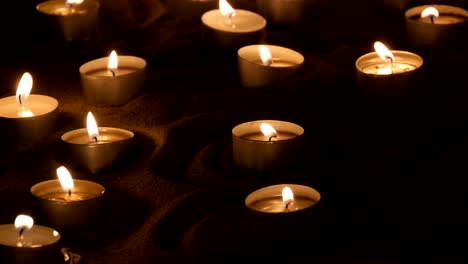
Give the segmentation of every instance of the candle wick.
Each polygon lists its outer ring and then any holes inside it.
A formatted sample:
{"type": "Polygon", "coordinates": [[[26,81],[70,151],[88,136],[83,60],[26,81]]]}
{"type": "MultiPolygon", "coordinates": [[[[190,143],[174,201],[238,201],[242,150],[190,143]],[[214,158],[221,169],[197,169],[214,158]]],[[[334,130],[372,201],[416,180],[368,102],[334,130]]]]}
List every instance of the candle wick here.
{"type": "Polygon", "coordinates": [[[19,94],[18,99],[21,106],[22,104],[21,94],[19,94]]]}
{"type": "Polygon", "coordinates": [[[25,230],[25,228],[21,228],[20,230],[19,228],[19,232],[20,240],[23,240],[23,234],[25,230]]]}
{"type": "Polygon", "coordinates": [[[269,137],[269,141],[271,142],[273,138],[277,138],[277,135],[273,135],[269,137]]]}
{"type": "Polygon", "coordinates": [[[432,24],[434,24],[435,15],[434,17],[434,15],[430,15],[429,17],[432,24]]]}
{"type": "Polygon", "coordinates": [[[109,70],[110,73],[111,71],[112,76],[115,77],[116,75],[116,74],[114,70],[109,70]]]}
{"type": "Polygon", "coordinates": [[[71,196],[72,192],[70,188],[68,191],[68,196],[71,196]]]}
{"type": "Polygon", "coordinates": [[[94,136],[93,138],[97,144],[98,140],[97,136],[94,136]]]}
{"type": "Polygon", "coordinates": [[[273,59],[271,58],[269,58],[266,62],[266,66],[271,66],[272,62],[273,64],[273,59]]]}
{"type": "Polygon", "coordinates": [[[388,58],[390,60],[391,74],[393,74],[393,58],[389,56],[387,56],[387,60],[388,58]]]}

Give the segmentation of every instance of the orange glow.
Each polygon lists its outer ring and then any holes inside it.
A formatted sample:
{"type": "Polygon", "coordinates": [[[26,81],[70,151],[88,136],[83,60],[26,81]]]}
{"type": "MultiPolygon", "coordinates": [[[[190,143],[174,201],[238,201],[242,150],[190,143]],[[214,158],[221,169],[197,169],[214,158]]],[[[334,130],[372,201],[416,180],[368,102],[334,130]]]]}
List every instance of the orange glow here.
{"type": "Polygon", "coordinates": [[[272,61],[272,56],[270,51],[267,46],[261,45],[260,45],[258,49],[260,54],[261,59],[263,64],[264,65],[268,66],[271,65],[272,61]]]}
{"type": "Polygon", "coordinates": [[[232,17],[235,13],[235,12],[232,6],[225,0],[219,0],[219,9],[222,15],[228,17],[232,17]]]}
{"type": "Polygon", "coordinates": [[[374,48],[376,52],[383,60],[387,60],[394,61],[394,56],[392,52],[382,43],[378,41],[374,43],[374,48]]]}
{"type": "Polygon", "coordinates": [[[99,133],[96,121],[94,117],[91,112],[88,112],[87,119],[87,128],[89,139],[90,142],[95,141],[97,142],[99,138],[99,133]]]}
{"type": "Polygon", "coordinates": [[[57,173],[60,183],[62,187],[65,192],[70,192],[72,191],[74,187],[74,183],[71,175],[67,169],[63,166],[60,167],[56,169],[57,173]]]}

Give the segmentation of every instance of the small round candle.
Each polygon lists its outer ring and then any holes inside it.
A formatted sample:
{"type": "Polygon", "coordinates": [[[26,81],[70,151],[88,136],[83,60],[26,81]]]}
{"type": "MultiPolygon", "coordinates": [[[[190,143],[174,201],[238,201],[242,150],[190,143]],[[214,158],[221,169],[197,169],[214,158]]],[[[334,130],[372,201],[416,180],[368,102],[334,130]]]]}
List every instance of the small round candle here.
{"type": "Polygon", "coordinates": [[[295,75],[300,70],[304,63],[304,57],[298,52],[284,47],[273,45],[251,45],[240,48],[238,51],[238,65],[241,84],[247,87],[258,87],[267,85],[276,81],[286,79],[295,75]]]}
{"type": "Polygon", "coordinates": [[[104,106],[112,106],[125,104],[129,101],[143,88],[146,75],[146,61],[141,58],[133,56],[127,56],[117,55],[115,51],[112,51],[109,57],[101,58],[83,64],[79,69],[84,98],[87,103],[91,105],[104,106]]]}
{"type": "Polygon", "coordinates": [[[417,74],[418,70],[423,64],[423,59],[418,55],[407,51],[389,50],[380,42],[373,43],[377,51],[368,53],[360,57],[355,61],[357,81],[359,86],[363,92],[371,94],[398,94],[410,92],[416,87],[408,87],[417,74]],[[377,47],[381,48],[379,51],[377,47]]]}
{"type": "Polygon", "coordinates": [[[468,30],[468,11],[462,8],[445,5],[425,5],[423,6],[417,6],[409,9],[405,12],[407,33],[410,43],[419,48],[426,49],[438,49],[466,45],[466,33],[468,30]]]}
{"type": "Polygon", "coordinates": [[[310,187],[302,185],[292,184],[281,184],[277,185],[274,185],[262,188],[253,192],[246,197],[245,203],[248,208],[259,212],[268,213],[287,213],[299,211],[311,207],[320,201],[321,197],[318,191],[310,187]],[[289,188],[292,196],[285,200],[285,189],[289,188]]]}
{"type": "Polygon", "coordinates": [[[70,161],[74,163],[80,168],[84,168],[92,173],[95,173],[111,165],[123,155],[130,145],[134,137],[134,133],[124,129],[109,127],[97,127],[97,125],[93,115],[89,111],[87,119],[87,128],[83,128],[74,130],[65,133],[60,137],[66,146],[70,161]]]}
{"type": "Polygon", "coordinates": [[[6,224],[0,225],[0,247],[2,247],[1,252],[3,252],[2,261],[7,261],[4,263],[17,263],[26,264],[33,263],[39,259],[46,262],[56,263],[60,256],[60,250],[58,243],[62,236],[55,230],[51,228],[35,224],[32,218],[26,215],[18,215],[14,224],[6,224]],[[29,220],[28,223],[23,226],[18,222],[25,219],[29,220]]]}
{"type": "Polygon", "coordinates": [[[55,131],[57,127],[58,109],[59,104],[56,99],[45,95],[29,94],[32,88],[32,76],[27,72],[23,74],[19,83],[16,96],[10,96],[0,99],[0,123],[5,129],[6,135],[4,139],[9,141],[13,141],[17,144],[25,144],[35,142],[47,136],[55,131]]]}
{"type": "Polygon", "coordinates": [[[32,186],[30,191],[39,201],[44,213],[48,220],[54,227],[62,229],[89,225],[95,221],[100,209],[100,201],[106,189],[101,185],[91,181],[76,179],[72,179],[68,171],[65,167],[61,166],[56,170],[59,176],[59,180],[49,180],[38,183],[32,186]]]}
{"type": "Polygon", "coordinates": [[[284,121],[274,120],[258,120],[239,124],[232,129],[232,134],[233,156],[235,164],[241,168],[251,169],[261,171],[269,171],[279,169],[284,169],[296,164],[302,159],[303,137],[304,129],[300,126],[296,124],[284,121]]]}
{"type": "Polygon", "coordinates": [[[68,41],[91,38],[96,31],[98,24],[98,18],[100,3],[94,0],[51,0],[40,3],[36,7],[37,11],[48,16],[53,24],[63,35],[64,39],[68,41]]]}
{"type": "Polygon", "coordinates": [[[237,49],[243,46],[260,42],[264,37],[264,32],[266,25],[266,19],[259,14],[246,10],[232,8],[226,0],[219,0],[219,9],[214,9],[206,12],[202,15],[201,20],[204,27],[204,33],[207,41],[216,46],[227,49],[237,49]]]}

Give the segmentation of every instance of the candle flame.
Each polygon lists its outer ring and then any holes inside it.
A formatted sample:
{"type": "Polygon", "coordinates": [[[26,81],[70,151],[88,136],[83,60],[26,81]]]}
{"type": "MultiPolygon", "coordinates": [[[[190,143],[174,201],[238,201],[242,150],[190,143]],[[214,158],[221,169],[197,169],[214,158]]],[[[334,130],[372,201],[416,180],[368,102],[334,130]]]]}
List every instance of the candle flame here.
{"type": "Polygon", "coordinates": [[[287,186],[282,189],[282,197],[283,203],[286,209],[294,202],[294,195],[292,189],[289,187],[287,186]]]}
{"type": "Polygon", "coordinates": [[[235,15],[235,11],[229,3],[225,0],[219,0],[219,9],[222,15],[230,18],[231,17],[235,15]]]}
{"type": "Polygon", "coordinates": [[[16,93],[16,98],[19,104],[21,105],[25,104],[26,101],[32,89],[33,81],[31,74],[27,72],[25,72],[22,76],[18,85],[16,93]]]}
{"type": "Polygon", "coordinates": [[[270,51],[269,48],[263,45],[259,45],[258,49],[260,54],[261,59],[263,64],[264,65],[268,66],[271,65],[272,61],[272,56],[270,51]]]}
{"type": "Polygon", "coordinates": [[[88,112],[87,119],[87,129],[90,143],[92,141],[93,141],[97,142],[99,138],[99,133],[96,121],[94,117],[91,112],[88,112]]]}
{"type": "Polygon", "coordinates": [[[67,6],[72,6],[81,4],[84,0],[66,0],[65,3],[67,6]]]}
{"type": "Polygon", "coordinates": [[[108,66],[107,67],[110,72],[111,72],[114,76],[118,68],[118,61],[117,52],[116,54],[115,50],[112,50],[111,54],[110,54],[108,62],[108,66]]]}
{"type": "Polygon", "coordinates": [[[34,222],[33,218],[27,215],[21,214],[15,218],[15,220],[14,225],[16,229],[23,230],[28,230],[32,228],[34,224],[34,222]]]}
{"type": "Polygon", "coordinates": [[[277,131],[270,125],[266,123],[261,123],[260,128],[260,129],[264,136],[269,138],[269,139],[278,137],[277,136],[277,131]]]}
{"type": "Polygon", "coordinates": [[[56,171],[61,185],[64,191],[69,192],[71,192],[72,191],[74,187],[74,183],[72,177],[70,173],[64,166],[60,166],[56,171]]]}
{"type": "Polygon", "coordinates": [[[394,60],[394,56],[392,52],[382,43],[378,41],[374,43],[374,48],[378,55],[384,60],[390,60],[392,63],[394,60]]]}
{"type": "Polygon", "coordinates": [[[424,9],[421,13],[421,18],[431,17],[436,18],[434,17],[439,17],[439,13],[437,9],[433,7],[428,7],[424,9]]]}

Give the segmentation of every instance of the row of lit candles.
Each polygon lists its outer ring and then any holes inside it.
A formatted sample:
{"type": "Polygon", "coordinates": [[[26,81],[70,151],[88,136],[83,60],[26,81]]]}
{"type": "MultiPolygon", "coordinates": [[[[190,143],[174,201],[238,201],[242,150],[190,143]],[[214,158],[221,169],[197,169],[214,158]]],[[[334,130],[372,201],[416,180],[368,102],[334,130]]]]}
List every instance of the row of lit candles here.
{"type": "MultiPolygon", "coordinates": [[[[410,8],[405,11],[407,34],[411,42],[417,46],[431,48],[439,46],[445,43],[457,41],[461,35],[466,34],[468,11],[455,6],[443,5],[424,5],[410,8]]],[[[209,33],[211,33],[218,44],[226,46],[238,46],[242,42],[248,42],[260,38],[267,22],[263,16],[248,10],[235,9],[225,0],[218,0],[218,8],[204,12],[201,16],[201,20],[209,33]]],[[[51,0],[41,3],[36,7],[39,12],[56,19],[55,23],[61,27],[66,40],[80,39],[89,37],[90,33],[96,30],[98,21],[100,2],[93,0],[51,0]]],[[[305,1],[272,0],[271,4],[264,1],[258,2],[260,10],[275,22],[276,18],[287,21],[288,19],[295,20],[305,12],[305,1]],[[286,6],[288,10],[281,10],[286,6]],[[280,14],[286,12],[286,16],[280,14]]],[[[214,0],[202,1],[180,0],[174,3],[182,8],[190,8],[199,13],[202,9],[196,8],[195,6],[211,7],[214,0]]]]}

